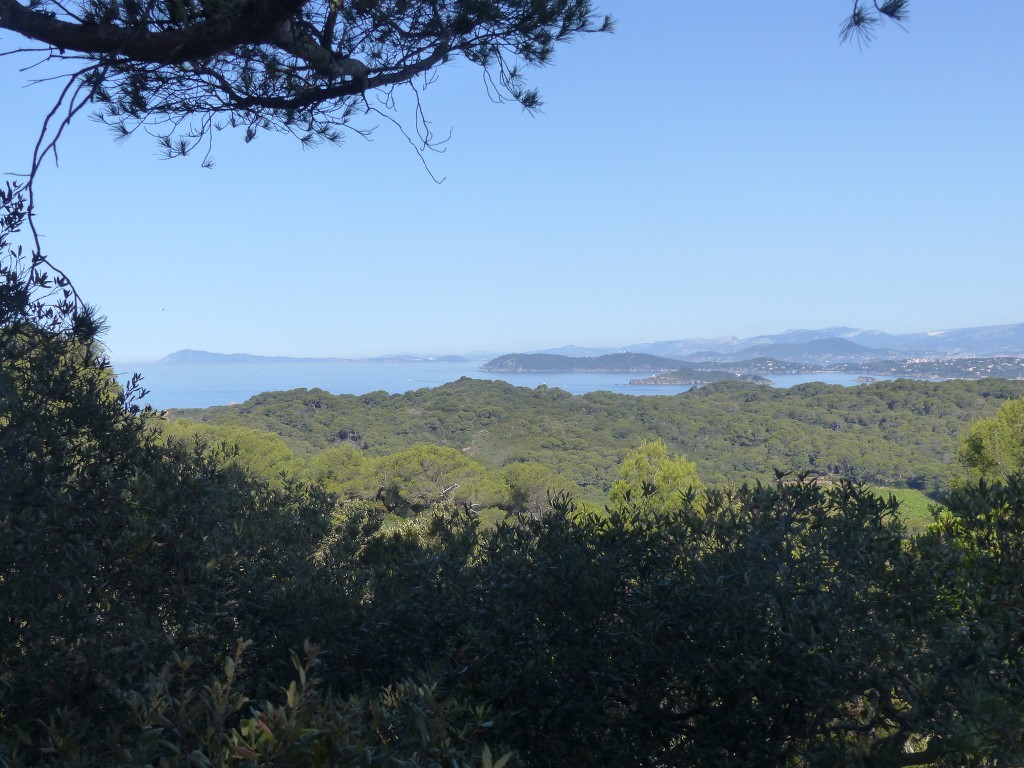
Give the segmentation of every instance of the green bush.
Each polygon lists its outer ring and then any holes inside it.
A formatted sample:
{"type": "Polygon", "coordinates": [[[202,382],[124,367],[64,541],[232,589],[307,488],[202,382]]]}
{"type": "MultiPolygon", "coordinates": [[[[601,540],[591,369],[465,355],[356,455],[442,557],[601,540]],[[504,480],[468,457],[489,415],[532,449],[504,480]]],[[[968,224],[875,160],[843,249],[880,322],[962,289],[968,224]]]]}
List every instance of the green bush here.
{"type": "Polygon", "coordinates": [[[299,667],[299,689],[288,688],[284,704],[254,704],[257,698],[275,699],[290,676],[289,649],[302,647],[316,605],[312,588],[318,553],[331,529],[335,500],[316,487],[285,481],[273,487],[248,475],[221,452],[197,440],[165,444],[154,437],[153,413],[134,406],[137,382],[120,389],[95,338],[100,324],[79,302],[64,279],[46,276],[41,259],[24,259],[10,240],[24,220],[24,205],[15,187],[0,193],[5,213],[0,233],[0,573],[0,765],[217,765],[272,756],[293,765],[320,765],[356,756],[367,764],[488,764],[482,713],[435,693],[433,686],[397,676],[384,686],[326,692],[307,677],[309,667],[299,667]],[[247,675],[236,676],[245,647],[247,675]]]}

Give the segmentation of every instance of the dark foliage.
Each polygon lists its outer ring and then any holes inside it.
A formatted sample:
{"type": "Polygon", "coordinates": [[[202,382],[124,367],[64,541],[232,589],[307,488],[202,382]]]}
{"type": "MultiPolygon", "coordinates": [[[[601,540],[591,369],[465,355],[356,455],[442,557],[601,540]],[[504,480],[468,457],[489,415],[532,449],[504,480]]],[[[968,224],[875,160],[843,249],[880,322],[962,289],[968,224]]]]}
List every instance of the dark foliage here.
{"type": "Polygon", "coordinates": [[[231,749],[292,755],[294,766],[322,753],[385,762],[401,754],[411,760],[461,759],[464,744],[478,757],[478,713],[434,694],[430,684],[399,681],[381,694],[349,690],[354,701],[337,700],[317,689],[307,675],[316,655],[290,669],[289,649],[301,649],[313,625],[293,623],[315,608],[310,599],[316,571],[315,553],[328,532],[333,500],[318,489],[290,484],[274,490],[225,463],[201,444],[164,446],[152,438],[149,424],[157,415],[132,405],[132,388],[119,388],[95,338],[97,322],[37,268],[41,260],[24,260],[9,241],[25,219],[17,189],[7,188],[0,246],[3,250],[0,340],[0,629],[0,765],[142,765],[165,759],[171,765],[203,764],[192,752],[221,765],[231,749]],[[288,693],[284,711],[250,701],[255,696],[275,697],[294,673],[299,685],[288,693]],[[296,738],[311,728],[325,731],[322,738],[291,749],[288,734],[296,738]],[[398,733],[416,733],[410,743],[394,744],[398,733]],[[243,655],[252,673],[238,681],[243,655]],[[269,725],[244,729],[264,717],[269,725]]]}
{"type": "MultiPolygon", "coordinates": [[[[714,492],[670,515],[649,515],[626,506],[605,517],[556,510],[543,518],[511,520],[479,534],[467,518],[440,512],[416,531],[379,534],[356,550],[368,522],[364,515],[351,518],[322,579],[337,584],[342,575],[364,574],[342,591],[364,595],[362,605],[328,622],[370,628],[373,640],[350,633],[328,642],[333,654],[383,678],[424,662],[436,665],[446,685],[493,704],[498,729],[530,765],[956,765],[980,755],[1018,756],[1021,696],[1011,680],[985,676],[1018,663],[1012,641],[1024,625],[1019,610],[974,620],[979,632],[990,620],[1012,629],[962,667],[969,646],[955,580],[979,578],[978,562],[960,557],[963,538],[951,524],[908,546],[893,504],[846,482],[826,490],[805,480],[726,493],[714,492]]],[[[338,667],[337,685],[355,670],[338,667]]],[[[1004,562],[998,579],[1014,578],[1004,562]]],[[[949,520],[963,512],[955,500],[949,520]]]]}
{"type": "Polygon", "coordinates": [[[421,149],[441,143],[420,111],[419,94],[446,62],[461,57],[481,67],[493,100],[515,100],[530,110],[540,106],[539,94],[524,83],[523,68],[548,64],[556,46],[584,32],[611,29],[611,19],[596,19],[589,0],[258,0],[81,0],[75,2],[0,0],[0,27],[43,45],[44,58],[67,63],[69,82],[43,135],[56,141],[62,127],[88,104],[99,105],[99,116],[124,137],[142,128],[156,134],[168,156],[186,155],[217,128],[239,128],[248,142],[265,129],[289,132],[305,144],[340,141],[342,128],[368,132],[373,126],[357,118],[370,110],[393,121],[398,87],[409,87],[409,136],[416,135],[421,149]]]}

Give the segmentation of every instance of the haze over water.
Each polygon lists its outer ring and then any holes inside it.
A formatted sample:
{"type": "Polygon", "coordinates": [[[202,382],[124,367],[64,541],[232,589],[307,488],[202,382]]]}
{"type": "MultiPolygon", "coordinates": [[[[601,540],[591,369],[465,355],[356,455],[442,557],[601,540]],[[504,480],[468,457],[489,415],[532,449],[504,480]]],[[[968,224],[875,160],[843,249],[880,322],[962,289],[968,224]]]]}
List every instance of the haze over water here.
{"type": "MultiPolygon", "coordinates": [[[[688,390],[690,386],[651,386],[629,385],[630,379],[643,378],[648,374],[628,373],[488,373],[477,370],[484,360],[459,363],[445,362],[375,362],[359,361],[335,363],[213,364],[196,365],[147,363],[115,363],[114,369],[122,383],[135,372],[143,375],[143,386],[150,391],[144,401],[157,409],[205,407],[240,403],[261,392],[319,388],[335,394],[362,394],[382,390],[392,394],[440,386],[463,377],[505,381],[515,386],[534,388],[541,385],[559,388],[576,395],[597,391],[606,391],[630,395],[673,395],[688,390]]],[[[814,381],[851,386],[859,383],[857,374],[818,373],[774,376],[773,385],[783,387],[814,381]]]]}

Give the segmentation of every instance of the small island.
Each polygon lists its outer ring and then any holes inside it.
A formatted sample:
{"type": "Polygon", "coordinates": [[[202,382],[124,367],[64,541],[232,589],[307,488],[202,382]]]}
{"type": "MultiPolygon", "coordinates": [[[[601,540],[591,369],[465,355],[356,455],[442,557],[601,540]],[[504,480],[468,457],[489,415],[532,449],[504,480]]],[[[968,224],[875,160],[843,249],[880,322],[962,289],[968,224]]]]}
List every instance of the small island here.
{"type": "Polygon", "coordinates": [[[743,381],[763,385],[771,385],[771,379],[755,374],[744,374],[718,370],[699,370],[688,368],[682,368],[668,374],[658,374],[642,379],[630,379],[630,385],[645,385],[699,386],[722,381],[743,381]]]}
{"type": "Polygon", "coordinates": [[[642,353],[623,352],[592,357],[575,357],[545,353],[527,354],[510,354],[501,356],[482,365],[479,370],[483,372],[500,373],[661,373],[670,372],[679,368],[679,360],[642,353]]]}
{"type": "Polygon", "coordinates": [[[641,353],[624,352],[591,357],[575,357],[545,353],[527,354],[510,354],[496,358],[481,366],[480,371],[496,373],[647,373],[652,375],[645,378],[630,379],[630,385],[656,385],[697,386],[724,381],[743,381],[769,385],[770,379],[748,370],[706,370],[681,366],[680,360],[641,353]]]}

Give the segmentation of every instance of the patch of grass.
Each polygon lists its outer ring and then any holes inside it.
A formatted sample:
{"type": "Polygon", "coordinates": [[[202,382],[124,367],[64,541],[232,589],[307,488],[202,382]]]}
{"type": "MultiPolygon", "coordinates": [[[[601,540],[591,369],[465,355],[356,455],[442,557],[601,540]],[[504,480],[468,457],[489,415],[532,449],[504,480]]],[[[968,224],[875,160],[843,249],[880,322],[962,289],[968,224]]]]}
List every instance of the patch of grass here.
{"type": "Polygon", "coordinates": [[[873,487],[873,491],[885,496],[891,494],[895,496],[900,506],[900,512],[909,533],[914,534],[923,532],[934,520],[930,509],[937,504],[924,493],[915,489],[879,487],[873,487]]]}

